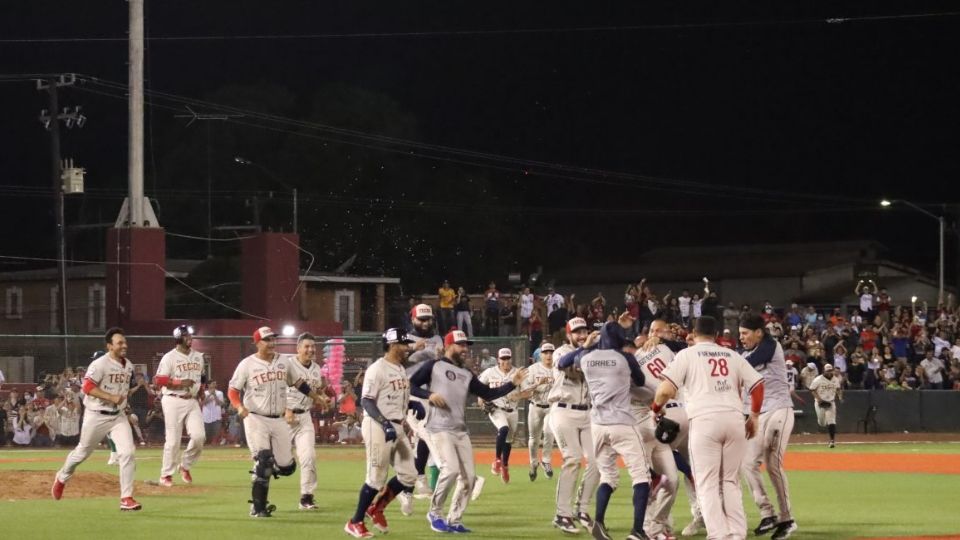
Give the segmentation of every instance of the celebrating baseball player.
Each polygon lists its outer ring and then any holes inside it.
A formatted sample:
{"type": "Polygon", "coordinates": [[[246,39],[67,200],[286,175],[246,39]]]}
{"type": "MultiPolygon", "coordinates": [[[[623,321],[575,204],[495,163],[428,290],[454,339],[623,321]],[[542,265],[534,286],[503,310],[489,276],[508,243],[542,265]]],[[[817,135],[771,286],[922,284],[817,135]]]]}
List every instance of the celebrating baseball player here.
{"type": "Polygon", "coordinates": [[[197,395],[200,388],[204,365],[203,355],[192,349],[194,331],[192,326],[180,325],[172,333],[177,346],[162,357],[153,382],[161,388],[161,399],[165,428],[165,439],[160,476],[160,485],[167,487],[173,486],[172,475],[178,468],[182,481],[187,484],[192,483],[191,468],[199,458],[206,440],[204,425],[197,395]],[[180,443],[184,425],[190,439],[180,463],[176,463],[180,449],[180,443]]]}
{"type": "Polygon", "coordinates": [[[528,368],[528,375],[522,386],[521,390],[531,392],[528,403],[527,418],[528,445],[530,469],[529,476],[531,481],[536,480],[539,467],[542,467],[547,477],[552,479],[553,473],[551,458],[554,438],[549,425],[550,404],[546,398],[554,383],[554,376],[553,357],[555,350],[554,345],[545,341],[540,348],[540,362],[534,364],[528,368]],[[537,454],[542,445],[542,457],[537,454]]]}
{"type": "MultiPolygon", "coordinates": [[[[557,485],[556,498],[556,514],[552,524],[565,533],[576,534],[580,531],[573,519],[587,529],[594,523],[587,511],[600,479],[595,458],[590,420],[590,396],[582,373],[573,366],[561,369],[554,364],[554,382],[547,398],[551,405],[550,426],[563,459],[557,485]],[[586,464],[578,490],[577,481],[584,458],[586,464]]],[[[559,359],[583,346],[589,334],[584,318],[576,317],[569,320],[566,325],[566,342],[553,353],[559,359]]]]}
{"type": "Polygon", "coordinates": [[[715,343],[718,327],[716,319],[706,315],[696,322],[693,333],[694,345],[678,353],[673,361],[661,374],[663,381],[658,388],[652,409],[658,415],[667,402],[683,388],[689,424],[689,446],[701,509],[709,538],[746,538],[747,526],[739,480],[739,469],[746,451],[746,441],[755,435],[757,420],[763,401],[763,379],[741,355],[715,343]],[[751,395],[750,417],[743,423],[741,389],[747,389],[751,395]]]}
{"type": "Polygon", "coordinates": [[[352,519],[347,522],[344,531],[356,538],[368,538],[374,536],[365,528],[364,515],[370,517],[375,528],[384,533],[388,533],[388,524],[383,511],[399,493],[412,491],[417,476],[414,464],[414,452],[410,442],[404,432],[403,423],[409,408],[422,418],[426,415],[421,402],[409,400],[411,393],[419,394],[420,398],[442,405],[443,400],[418,387],[412,387],[403,366],[409,352],[409,345],[415,342],[402,329],[390,328],[383,336],[385,355],[373,363],[366,371],[363,384],[361,404],[366,414],[362,423],[363,437],[366,449],[366,480],[360,491],[357,509],[352,519]],[[387,482],[387,473],[391,464],[397,474],[387,482]]]}
{"type": "Polygon", "coordinates": [[[644,386],[645,376],[634,356],[621,351],[626,342],[625,329],[632,327],[634,320],[626,310],[616,322],[608,322],[597,332],[591,333],[583,347],[562,357],[557,365],[562,369],[574,365],[581,370],[588,388],[593,408],[591,412],[591,426],[594,450],[600,474],[600,484],[597,490],[596,510],[590,533],[598,540],[611,540],[605,522],[605,513],[611,497],[619,482],[620,473],[616,457],[622,458],[630,475],[633,487],[633,526],[626,540],[645,540],[649,538],[644,531],[644,522],[649,494],[649,468],[641,435],[636,425],[636,419],[631,409],[630,385],[644,386]],[[592,348],[598,339],[600,347],[592,348]]]}
{"type": "Polygon", "coordinates": [[[284,417],[287,405],[287,389],[292,386],[315,402],[323,403],[323,398],[317,395],[306,380],[296,377],[289,358],[275,353],[276,335],[269,327],[261,327],[254,332],[253,337],[257,352],[243,359],[238,365],[229,383],[228,397],[239,417],[243,419],[246,440],[255,464],[253,472],[251,517],[262,518],[270,517],[275,509],[267,500],[270,477],[291,476],[297,468],[291,450],[292,432],[284,417]]]}
{"type": "Polygon", "coordinates": [[[142,506],[133,498],[135,467],[135,448],[131,427],[123,412],[123,405],[128,395],[130,382],[133,376],[133,364],[126,358],[127,344],[122,328],[111,328],[105,334],[107,353],[94,361],[89,365],[85,374],[82,388],[85,410],[78,445],[67,457],[63,466],[57,473],[51,491],[52,497],[58,501],[62,498],[65,486],[74,473],[75,469],[90,456],[98,443],[109,433],[116,447],[120,471],[120,510],[125,511],[138,511],[142,506]]]}
{"type": "Polygon", "coordinates": [[[445,348],[443,357],[438,360],[427,360],[417,369],[409,381],[415,386],[428,386],[432,394],[438,394],[437,400],[431,397],[431,402],[435,405],[427,418],[426,429],[439,456],[440,474],[431,502],[431,507],[427,517],[432,530],[439,532],[471,532],[462,524],[462,516],[469,502],[475,479],[474,455],[465,420],[465,411],[468,394],[472,393],[488,401],[493,401],[512,392],[528,374],[526,369],[515,370],[513,379],[494,389],[483,383],[463,365],[468,345],[472,343],[461,330],[452,330],[444,339],[445,348]],[[456,482],[456,489],[446,519],[441,516],[449,493],[456,482]]]}
{"type": "MultiPolygon", "coordinates": [[[[742,465],[742,471],[760,512],[761,521],[754,531],[755,536],[773,531],[772,540],[785,540],[798,528],[791,513],[788,479],[783,469],[783,461],[794,423],[794,414],[786,362],[781,344],[764,332],[765,321],[758,315],[746,315],[739,322],[739,338],[744,347],[743,356],[763,377],[764,397],[757,425],[757,436],[748,443],[747,452],[742,465]],[[761,463],[765,466],[777,496],[779,511],[777,515],[766,493],[760,469],[761,463]]],[[[748,393],[744,398],[747,410],[751,409],[751,398],[748,393]]]]}
{"type": "MultiPolygon", "coordinates": [[[[284,414],[286,422],[291,426],[293,445],[300,468],[300,494],[299,510],[312,510],[317,508],[314,499],[314,491],[317,486],[317,477],[315,457],[316,436],[311,411],[315,404],[311,398],[300,393],[287,391],[287,407],[284,414]]],[[[323,393],[323,379],[320,366],[314,360],[316,356],[316,339],[311,333],[302,333],[297,340],[297,355],[287,359],[288,367],[294,378],[305,381],[317,396],[321,407],[325,410],[329,405],[329,400],[323,393]]]]}
{"type": "MultiPolygon", "coordinates": [[[[407,361],[407,374],[411,376],[419,363],[439,358],[443,353],[443,338],[435,333],[435,320],[432,307],[426,304],[418,304],[411,309],[410,316],[412,331],[406,336],[413,341],[413,347],[407,361]]],[[[407,421],[416,437],[416,452],[415,465],[417,473],[415,492],[417,498],[431,498],[433,490],[431,486],[432,482],[427,478],[426,473],[429,465],[431,472],[431,479],[440,471],[436,464],[430,466],[430,462],[435,460],[437,456],[425,427],[427,418],[418,418],[414,412],[409,411],[407,421]]],[[[410,493],[404,492],[399,495],[403,513],[409,515],[412,511],[412,499],[410,493]]],[[[420,401],[429,416],[431,410],[427,402],[414,396],[413,400],[420,401]]]]}
{"type": "MultiPolygon", "coordinates": [[[[491,473],[501,477],[503,483],[509,483],[510,479],[509,470],[509,459],[518,422],[518,400],[529,398],[533,390],[522,393],[518,390],[490,402],[478,397],[478,403],[487,413],[490,420],[497,429],[496,444],[496,458],[491,467],[491,473]]],[[[498,365],[483,371],[479,377],[480,382],[496,389],[508,382],[512,381],[517,370],[512,363],[512,351],[508,348],[501,348],[498,352],[498,365]]]]}
{"type": "Polygon", "coordinates": [[[836,400],[843,401],[843,396],[839,377],[835,377],[833,364],[824,364],[823,373],[814,379],[809,388],[815,399],[815,410],[819,427],[827,427],[829,437],[829,448],[835,448],[836,424],[836,400]]]}

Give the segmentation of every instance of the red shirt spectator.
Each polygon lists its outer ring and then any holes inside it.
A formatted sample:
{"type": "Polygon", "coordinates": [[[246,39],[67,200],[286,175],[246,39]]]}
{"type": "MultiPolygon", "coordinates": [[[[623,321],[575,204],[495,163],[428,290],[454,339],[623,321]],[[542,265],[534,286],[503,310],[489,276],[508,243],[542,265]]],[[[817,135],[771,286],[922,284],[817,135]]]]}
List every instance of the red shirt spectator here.
{"type": "Polygon", "coordinates": [[[860,335],[860,342],[865,353],[870,353],[876,346],[878,335],[873,331],[872,326],[866,324],[866,326],[860,335]]]}

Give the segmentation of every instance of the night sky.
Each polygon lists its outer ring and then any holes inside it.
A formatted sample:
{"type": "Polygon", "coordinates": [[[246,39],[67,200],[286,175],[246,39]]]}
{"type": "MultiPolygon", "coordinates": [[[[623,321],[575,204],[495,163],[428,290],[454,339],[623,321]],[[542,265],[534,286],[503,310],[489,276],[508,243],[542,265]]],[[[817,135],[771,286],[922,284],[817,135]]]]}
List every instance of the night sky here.
{"type": "MultiPolygon", "coordinates": [[[[882,196],[932,204],[957,203],[960,21],[951,2],[920,2],[778,3],[686,2],[484,3],[257,1],[147,1],[148,37],[147,59],[147,89],[358,131],[403,139],[386,142],[247,117],[210,126],[213,144],[205,144],[205,126],[172,117],[183,104],[148,97],[147,191],[163,204],[161,221],[168,231],[205,236],[205,219],[194,219],[204,196],[188,192],[212,175],[216,193],[215,226],[244,220],[243,196],[232,197],[229,190],[272,191],[270,180],[229,163],[234,154],[249,156],[301,189],[304,245],[319,252],[321,269],[332,269],[354,252],[360,253],[357,270],[396,273],[414,285],[448,277],[475,285],[513,269],[556,268],[575,258],[623,262],[654,246],[872,238],[890,247],[890,256],[933,272],[937,246],[936,222],[912,211],[878,209],[882,196]],[[364,216],[393,213],[380,226],[407,252],[387,249],[353,226],[333,227],[349,209],[364,216]],[[362,96],[370,118],[338,113],[338,100],[316,98],[320,95],[362,96]],[[370,209],[320,202],[331,193],[382,198],[370,209]],[[351,177],[346,156],[363,164],[363,172],[351,177]],[[418,264],[400,264],[394,259],[409,256],[418,264]]],[[[0,74],[74,72],[126,84],[126,41],[35,41],[52,38],[124,38],[128,5],[121,1],[7,0],[0,5],[0,74]]],[[[51,209],[47,134],[35,119],[46,99],[28,82],[0,82],[4,112],[0,127],[0,199],[3,230],[25,233],[6,237],[0,255],[54,255],[51,209]]],[[[113,221],[126,180],[126,105],[116,87],[86,85],[63,92],[63,105],[81,105],[89,119],[86,128],[63,133],[64,154],[88,168],[88,195],[68,202],[70,223],[113,221]]],[[[71,257],[101,257],[100,239],[90,232],[71,235],[71,257]]],[[[171,239],[169,256],[202,257],[205,244],[171,239]]],[[[948,253],[958,244],[948,235],[948,253]]]]}

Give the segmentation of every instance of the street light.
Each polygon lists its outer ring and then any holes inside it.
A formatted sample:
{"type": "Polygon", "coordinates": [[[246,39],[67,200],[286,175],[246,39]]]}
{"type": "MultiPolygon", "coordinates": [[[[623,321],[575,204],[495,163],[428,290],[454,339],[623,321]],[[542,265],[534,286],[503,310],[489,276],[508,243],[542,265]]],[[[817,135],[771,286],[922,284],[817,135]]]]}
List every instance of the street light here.
{"type": "Polygon", "coordinates": [[[901,203],[913,209],[938,221],[939,227],[939,253],[938,306],[944,303],[944,271],[945,249],[945,220],[943,216],[938,216],[916,204],[906,200],[898,199],[890,200],[884,199],[879,202],[882,207],[889,207],[896,203],[901,203]]]}
{"type": "Polygon", "coordinates": [[[240,156],[235,156],[233,161],[238,164],[247,166],[251,165],[256,167],[279,184],[292,191],[293,211],[293,232],[298,235],[298,190],[281,179],[271,170],[258,163],[240,156]]]}

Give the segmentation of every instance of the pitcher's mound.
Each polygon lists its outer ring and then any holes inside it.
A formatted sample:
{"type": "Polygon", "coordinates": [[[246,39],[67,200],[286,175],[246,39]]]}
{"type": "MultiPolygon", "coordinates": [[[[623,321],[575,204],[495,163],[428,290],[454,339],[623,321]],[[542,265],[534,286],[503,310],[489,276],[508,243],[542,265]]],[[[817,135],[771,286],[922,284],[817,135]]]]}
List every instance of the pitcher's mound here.
{"type": "MultiPolygon", "coordinates": [[[[56,474],[49,471],[0,471],[0,485],[4,486],[3,492],[0,496],[0,500],[9,501],[52,498],[50,491],[56,474]]],[[[94,472],[77,472],[66,485],[63,498],[105,497],[112,496],[119,500],[119,476],[94,472]]],[[[168,493],[198,492],[197,487],[180,484],[167,488],[141,481],[136,481],[134,496],[145,495],[160,495],[168,493]]]]}

